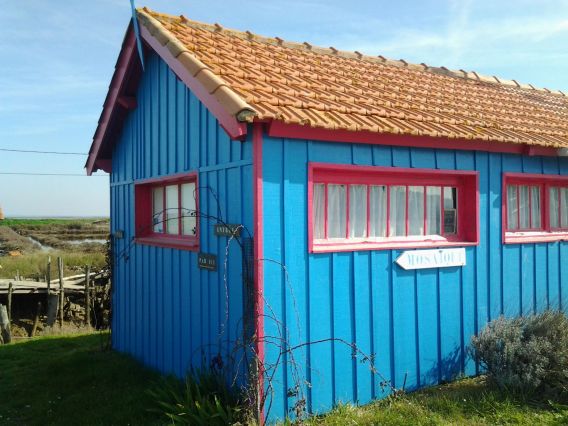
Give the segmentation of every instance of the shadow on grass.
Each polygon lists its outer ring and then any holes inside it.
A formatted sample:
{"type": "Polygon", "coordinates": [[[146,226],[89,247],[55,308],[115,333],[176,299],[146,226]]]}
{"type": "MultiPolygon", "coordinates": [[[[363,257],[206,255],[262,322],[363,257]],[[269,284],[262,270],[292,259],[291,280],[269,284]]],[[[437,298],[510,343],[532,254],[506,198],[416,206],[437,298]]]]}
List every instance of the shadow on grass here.
{"type": "Polygon", "coordinates": [[[153,403],[146,391],[155,385],[159,376],[128,356],[104,349],[108,338],[108,333],[84,335],[43,337],[0,347],[0,424],[13,425],[122,425],[130,424],[143,425],[160,423],[155,414],[151,414],[146,410],[153,403]]]}

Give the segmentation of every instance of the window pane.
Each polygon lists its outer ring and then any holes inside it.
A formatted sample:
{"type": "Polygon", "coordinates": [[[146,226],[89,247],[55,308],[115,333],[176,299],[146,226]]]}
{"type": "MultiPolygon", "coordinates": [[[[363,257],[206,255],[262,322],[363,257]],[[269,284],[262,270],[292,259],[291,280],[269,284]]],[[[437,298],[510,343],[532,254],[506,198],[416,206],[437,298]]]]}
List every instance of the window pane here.
{"type": "Polygon", "coordinates": [[[560,188],[560,199],[561,209],[560,213],[561,219],[561,227],[564,228],[568,228],[568,188],[560,188]]]}
{"type": "Polygon", "coordinates": [[[346,185],[328,184],[328,238],[346,238],[346,185]]]}
{"type": "Polygon", "coordinates": [[[196,194],[195,183],[192,183],[181,184],[181,198],[182,234],[185,235],[196,235],[197,214],[196,209],[196,194]]]}
{"type": "Polygon", "coordinates": [[[427,227],[426,231],[427,235],[440,235],[441,233],[441,187],[427,187],[427,227]]]}
{"type": "Polygon", "coordinates": [[[406,236],[406,186],[390,186],[390,200],[389,223],[389,236],[406,236]]]}
{"type": "Polygon", "coordinates": [[[449,235],[457,233],[457,220],[458,216],[457,207],[457,188],[451,187],[443,187],[444,209],[444,235],[449,235]]]}
{"type": "Polygon", "coordinates": [[[519,188],[519,206],[520,212],[519,210],[520,229],[526,229],[530,228],[529,207],[529,187],[526,185],[521,185],[519,188]]]}
{"type": "Polygon", "coordinates": [[[518,213],[517,190],[518,186],[514,185],[507,185],[507,225],[508,223],[507,229],[514,230],[518,229],[518,213]]]}
{"type": "Polygon", "coordinates": [[[408,196],[409,198],[408,204],[409,228],[409,235],[416,236],[424,234],[424,186],[411,186],[408,188],[409,192],[408,196]]]}
{"type": "Polygon", "coordinates": [[[164,231],[163,222],[164,224],[163,207],[163,187],[153,188],[153,216],[152,220],[153,224],[153,232],[158,233],[163,233],[164,231]]]}
{"type": "Polygon", "coordinates": [[[367,219],[367,185],[350,185],[349,188],[350,193],[349,212],[349,238],[361,238],[366,237],[367,219]]]}
{"type": "Polygon", "coordinates": [[[370,201],[370,225],[369,236],[374,237],[386,237],[387,209],[387,186],[371,186],[369,195],[370,201]]]}
{"type": "Polygon", "coordinates": [[[550,187],[549,192],[549,196],[550,224],[551,228],[559,228],[559,187],[550,187]]]}
{"type": "Polygon", "coordinates": [[[541,212],[540,191],[540,187],[536,186],[531,186],[531,219],[532,223],[531,224],[531,228],[541,228],[541,212]]]}
{"type": "Polygon", "coordinates": [[[325,239],[325,184],[314,184],[313,191],[313,213],[314,239],[325,239]]]}
{"type": "Polygon", "coordinates": [[[166,187],[166,232],[169,234],[179,234],[179,217],[178,194],[178,185],[170,185],[166,187]]]}

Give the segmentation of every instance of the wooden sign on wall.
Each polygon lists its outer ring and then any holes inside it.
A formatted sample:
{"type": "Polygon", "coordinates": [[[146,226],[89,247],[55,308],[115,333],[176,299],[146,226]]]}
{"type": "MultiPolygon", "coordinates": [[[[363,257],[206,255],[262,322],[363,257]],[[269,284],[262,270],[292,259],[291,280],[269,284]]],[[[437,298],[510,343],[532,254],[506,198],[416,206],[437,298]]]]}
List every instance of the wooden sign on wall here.
{"type": "Polygon", "coordinates": [[[198,264],[199,268],[208,270],[212,271],[216,271],[217,269],[217,256],[212,254],[202,253],[200,252],[198,255],[198,264]]]}
{"type": "Polygon", "coordinates": [[[452,249],[440,249],[418,250],[405,251],[396,259],[396,263],[405,270],[450,267],[465,266],[466,262],[465,248],[454,248],[452,249]]]}

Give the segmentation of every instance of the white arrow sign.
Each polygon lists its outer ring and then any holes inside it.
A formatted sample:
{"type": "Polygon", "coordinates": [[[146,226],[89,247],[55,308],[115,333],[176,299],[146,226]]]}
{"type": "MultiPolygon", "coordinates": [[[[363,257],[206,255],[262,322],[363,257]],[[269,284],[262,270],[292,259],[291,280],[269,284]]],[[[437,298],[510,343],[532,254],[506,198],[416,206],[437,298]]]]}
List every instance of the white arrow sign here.
{"type": "Polygon", "coordinates": [[[396,259],[396,263],[405,270],[420,269],[464,266],[466,262],[465,248],[454,248],[452,249],[437,249],[421,250],[405,251],[396,259]]]}

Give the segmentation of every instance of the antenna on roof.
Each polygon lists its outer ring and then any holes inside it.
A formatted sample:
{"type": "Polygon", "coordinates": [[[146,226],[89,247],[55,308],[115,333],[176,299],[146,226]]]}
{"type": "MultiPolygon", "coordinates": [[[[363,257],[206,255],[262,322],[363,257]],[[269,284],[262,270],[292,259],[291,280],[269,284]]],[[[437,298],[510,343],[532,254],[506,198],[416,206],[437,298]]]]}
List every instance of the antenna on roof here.
{"type": "Polygon", "coordinates": [[[137,17],[136,8],[134,2],[134,0],[130,0],[132,14],[132,18],[134,30],[136,38],[137,46],[138,51],[142,67],[143,71],[144,69],[144,58],[143,54],[142,43],[140,35],[139,26],[137,17]]]}

